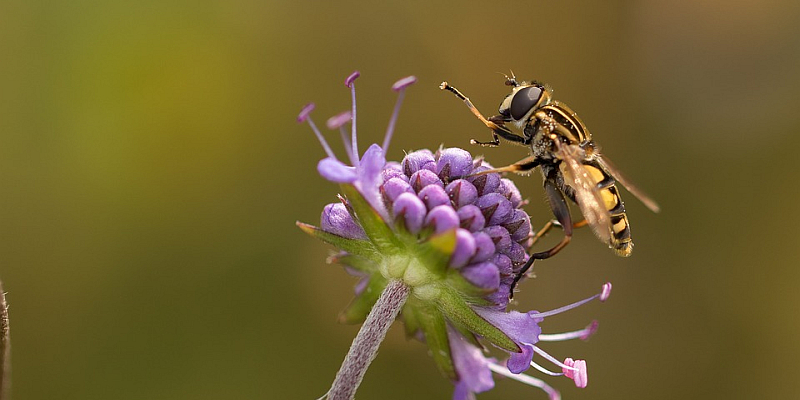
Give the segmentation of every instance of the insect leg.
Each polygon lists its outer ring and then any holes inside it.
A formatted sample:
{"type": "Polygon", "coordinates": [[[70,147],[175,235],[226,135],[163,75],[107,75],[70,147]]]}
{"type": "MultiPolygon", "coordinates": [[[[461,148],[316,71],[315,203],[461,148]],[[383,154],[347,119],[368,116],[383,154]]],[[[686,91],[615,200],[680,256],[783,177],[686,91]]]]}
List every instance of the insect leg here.
{"type": "MultiPolygon", "coordinates": [[[[509,298],[513,298],[513,291],[519,281],[533,264],[536,259],[546,259],[555,255],[571,241],[573,226],[567,203],[562,192],[557,189],[554,182],[550,179],[546,179],[544,185],[551,209],[557,221],[563,227],[565,237],[555,246],[547,251],[530,254],[530,258],[515,277],[511,285],[509,298]]],[[[545,225],[548,230],[552,228],[553,222],[548,223],[550,226],[545,225]]]]}
{"type": "MultiPolygon", "coordinates": [[[[560,226],[559,222],[555,220],[550,220],[539,230],[537,232],[533,237],[531,242],[531,246],[535,245],[536,242],[544,236],[555,226],[560,226]]],[[[573,223],[572,227],[575,229],[583,227],[588,225],[586,218],[578,222],[573,223]]]]}
{"type": "Polygon", "coordinates": [[[492,173],[513,172],[515,173],[524,174],[538,166],[541,163],[533,156],[529,156],[513,164],[509,165],[505,167],[497,168],[481,171],[469,176],[478,176],[487,174],[492,173]]]}
{"type": "Polygon", "coordinates": [[[440,89],[450,91],[457,97],[462,100],[472,113],[487,127],[492,131],[493,140],[489,142],[480,142],[474,139],[470,141],[471,144],[475,144],[486,147],[497,147],[500,143],[498,136],[510,141],[522,144],[527,140],[523,137],[514,133],[503,125],[500,125],[484,117],[476,107],[472,104],[470,100],[457,89],[446,82],[442,82],[440,85],[440,89]]]}

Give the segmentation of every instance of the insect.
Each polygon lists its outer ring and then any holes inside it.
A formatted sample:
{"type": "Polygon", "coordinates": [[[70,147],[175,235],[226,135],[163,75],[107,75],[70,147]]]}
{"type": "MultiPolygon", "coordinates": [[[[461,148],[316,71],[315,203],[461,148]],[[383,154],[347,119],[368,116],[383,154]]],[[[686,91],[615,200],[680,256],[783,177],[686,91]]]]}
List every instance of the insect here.
{"type": "Polygon", "coordinates": [[[549,250],[532,254],[527,262],[516,276],[511,287],[511,297],[517,283],[537,259],[544,259],[554,256],[570,242],[573,228],[585,225],[590,226],[596,236],[614,250],[617,255],[625,257],[630,255],[633,247],[628,219],[615,182],[620,183],[654,212],[659,212],[659,205],[629,182],[607,159],[600,155],[599,149],[585,125],[567,105],[552,99],[552,90],[546,85],[536,82],[518,82],[515,77],[506,77],[505,85],[513,87],[511,93],[506,96],[499,107],[499,115],[486,118],[477,109],[459,90],[445,82],[440,85],[440,89],[450,91],[465,103],[472,113],[492,131],[492,141],[480,142],[472,139],[470,143],[488,147],[497,147],[502,138],[514,144],[529,147],[529,156],[511,165],[479,173],[506,172],[527,174],[538,166],[543,176],[546,195],[556,221],[550,221],[535,235],[534,241],[544,235],[557,222],[563,228],[564,238],[549,250]],[[565,197],[576,203],[584,216],[584,221],[573,224],[565,197]],[[510,123],[522,130],[522,134],[516,134],[505,123],[510,123]]]}

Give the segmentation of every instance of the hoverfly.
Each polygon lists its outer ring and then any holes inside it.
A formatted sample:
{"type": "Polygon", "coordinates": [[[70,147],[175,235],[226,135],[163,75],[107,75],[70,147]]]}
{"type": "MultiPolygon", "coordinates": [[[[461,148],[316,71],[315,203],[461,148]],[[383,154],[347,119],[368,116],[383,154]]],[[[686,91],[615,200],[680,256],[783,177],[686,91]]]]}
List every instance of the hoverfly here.
{"type": "MultiPolygon", "coordinates": [[[[530,155],[514,164],[479,173],[506,172],[527,174],[538,166],[544,179],[544,186],[550,207],[558,224],[563,228],[564,238],[552,248],[546,251],[533,253],[515,278],[511,287],[511,296],[517,283],[537,259],[546,259],[556,254],[570,242],[573,227],[589,225],[597,237],[612,248],[617,255],[626,257],[631,254],[633,245],[627,216],[615,182],[620,183],[655,213],[660,209],[655,202],[634,186],[605,158],[600,155],[599,150],[586,126],[568,106],[552,99],[552,90],[546,85],[536,82],[519,82],[513,77],[506,76],[506,85],[512,87],[511,93],[506,96],[499,107],[499,114],[486,119],[465,95],[444,81],[439,88],[450,91],[465,103],[472,113],[492,131],[492,142],[479,142],[473,139],[470,143],[488,147],[498,147],[501,138],[515,144],[529,147],[530,155]],[[565,196],[577,204],[585,219],[573,225],[565,196]],[[512,132],[504,123],[511,123],[522,130],[522,135],[512,132]]],[[[555,224],[551,221],[536,234],[535,241],[555,224]]]]}

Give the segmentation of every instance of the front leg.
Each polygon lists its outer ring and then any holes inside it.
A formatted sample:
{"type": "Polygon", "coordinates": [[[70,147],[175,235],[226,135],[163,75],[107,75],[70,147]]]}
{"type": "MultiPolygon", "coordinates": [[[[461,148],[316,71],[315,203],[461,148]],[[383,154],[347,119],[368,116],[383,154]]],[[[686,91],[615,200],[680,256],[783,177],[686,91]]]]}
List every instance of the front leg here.
{"type": "Polygon", "coordinates": [[[513,164],[503,167],[490,169],[478,172],[470,175],[471,176],[478,176],[487,174],[492,173],[498,173],[511,172],[516,173],[521,175],[525,175],[538,166],[540,162],[535,156],[529,156],[513,164]]]}
{"type": "Polygon", "coordinates": [[[467,97],[462,94],[459,90],[451,86],[446,82],[442,82],[439,89],[451,91],[457,97],[462,100],[472,113],[487,127],[492,131],[493,140],[489,142],[480,142],[474,139],[470,139],[470,143],[480,145],[486,147],[495,147],[500,144],[499,137],[501,137],[512,142],[525,145],[525,138],[514,133],[501,123],[497,123],[493,121],[497,119],[494,117],[488,119],[483,116],[471,102],[467,97]]]}

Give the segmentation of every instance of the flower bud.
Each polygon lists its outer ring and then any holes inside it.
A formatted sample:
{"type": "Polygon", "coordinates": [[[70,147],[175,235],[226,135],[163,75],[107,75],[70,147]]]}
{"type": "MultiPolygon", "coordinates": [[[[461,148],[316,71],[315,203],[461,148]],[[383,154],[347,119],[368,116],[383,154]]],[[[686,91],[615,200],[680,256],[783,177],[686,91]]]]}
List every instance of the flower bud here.
{"type": "Polygon", "coordinates": [[[422,169],[427,169],[431,171],[435,171],[436,162],[433,153],[429,150],[425,149],[425,150],[414,151],[406,155],[402,161],[402,167],[405,174],[409,176],[422,169]]]}
{"type": "Polygon", "coordinates": [[[473,204],[478,197],[478,192],[474,185],[468,181],[463,179],[459,179],[449,183],[446,187],[445,190],[448,194],[456,207],[462,207],[469,204],[473,204]]]}
{"type": "Polygon", "coordinates": [[[450,201],[449,197],[445,191],[441,186],[435,185],[428,185],[419,191],[418,195],[423,201],[426,205],[429,210],[432,210],[434,207],[442,205],[449,205],[450,201]]]}
{"type": "Polygon", "coordinates": [[[337,235],[352,239],[365,239],[366,235],[362,227],[355,222],[343,203],[331,203],[324,207],[321,217],[321,228],[326,231],[337,235]]]}
{"type": "Polygon", "coordinates": [[[444,187],[443,183],[435,173],[429,170],[425,169],[421,169],[410,176],[409,182],[415,191],[417,192],[421,191],[424,187],[431,185],[435,185],[439,186],[444,187]]]}
{"type": "Polygon", "coordinates": [[[476,244],[472,233],[462,228],[458,228],[456,232],[456,242],[455,249],[450,260],[450,266],[456,268],[460,268],[467,264],[471,258],[475,255],[476,249],[476,244]]]}
{"type": "Polygon", "coordinates": [[[480,209],[474,205],[470,204],[462,207],[457,211],[460,219],[461,227],[466,229],[472,232],[476,232],[484,228],[485,224],[485,219],[480,209]]]}
{"type": "Polygon", "coordinates": [[[427,210],[423,202],[417,196],[412,193],[407,192],[399,195],[393,204],[392,210],[396,220],[402,223],[408,231],[414,234],[418,233],[421,230],[427,210]]]}
{"type": "Polygon", "coordinates": [[[442,205],[432,208],[425,219],[425,226],[433,227],[435,233],[441,233],[451,229],[455,229],[459,227],[460,222],[457,213],[448,205],[442,205]]]}
{"type": "Polygon", "coordinates": [[[389,203],[393,203],[397,198],[400,194],[408,192],[413,194],[414,192],[410,185],[405,181],[400,178],[394,178],[387,180],[381,187],[384,197],[389,203]]]}
{"type": "Polygon", "coordinates": [[[436,172],[443,181],[448,181],[452,178],[457,178],[465,176],[469,174],[473,167],[473,159],[468,151],[458,148],[448,148],[440,151],[436,166],[436,172]]]}
{"type": "Polygon", "coordinates": [[[500,277],[498,269],[496,265],[490,262],[482,262],[480,263],[471,264],[461,268],[461,274],[471,283],[479,288],[488,289],[497,289],[500,284],[500,277]]]}
{"type": "Polygon", "coordinates": [[[513,208],[510,201],[502,195],[498,193],[490,193],[480,197],[476,203],[483,213],[488,225],[498,225],[506,222],[513,214],[513,208]]]}

